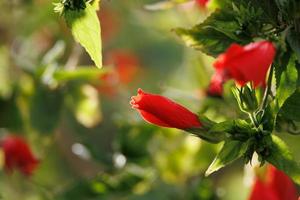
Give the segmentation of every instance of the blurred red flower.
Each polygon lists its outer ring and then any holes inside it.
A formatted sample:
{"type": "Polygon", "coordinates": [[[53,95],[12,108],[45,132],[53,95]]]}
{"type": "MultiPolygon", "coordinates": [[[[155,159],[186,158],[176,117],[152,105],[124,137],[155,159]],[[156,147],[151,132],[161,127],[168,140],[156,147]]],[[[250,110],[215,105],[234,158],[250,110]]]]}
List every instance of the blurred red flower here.
{"type": "Polygon", "coordinates": [[[184,107],[163,96],[147,93],[138,88],[138,95],[132,97],[130,103],[132,107],[138,110],[145,121],[159,126],[168,127],[182,129],[197,128],[202,126],[196,114],[193,113],[184,107]]]}
{"type": "Polygon", "coordinates": [[[117,90],[118,82],[117,80],[115,71],[110,71],[100,76],[100,85],[97,86],[97,88],[100,93],[111,97],[117,94],[117,90]]]}
{"type": "Polygon", "coordinates": [[[1,145],[3,149],[5,159],[4,162],[4,166],[7,171],[7,172],[11,172],[14,168],[19,170],[25,175],[31,175],[36,168],[39,162],[39,160],[33,155],[31,150],[25,140],[20,137],[16,136],[7,136],[1,141],[1,145]]]}
{"type": "Polygon", "coordinates": [[[210,0],[196,0],[196,2],[199,6],[203,8],[206,7],[206,6],[209,1],[210,0]]]}
{"type": "Polygon", "coordinates": [[[136,55],[128,50],[116,50],[108,54],[107,59],[105,62],[106,65],[111,65],[115,66],[115,69],[118,80],[121,84],[127,84],[131,82],[134,78],[139,68],[140,63],[136,55]]]}
{"type": "Polygon", "coordinates": [[[259,42],[251,43],[245,46],[241,46],[237,44],[233,44],[228,48],[226,52],[218,56],[217,60],[214,64],[216,71],[223,71],[224,74],[230,78],[233,78],[239,86],[244,86],[248,82],[252,82],[254,85],[254,87],[260,86],[264,86],[267,72],[269,68],[273,61],[275,54],[275,47],[271,42],[267,41],[261,41],[259,42]]]}
{"type": "Polygon", "coordinates": [[[207,91],[206,91],[208,96],[217,97],[222,97],[223,93],[223,85],[227,78],[225,76],[224,71],[218,69],[212,77],[209,85],[207,91]]]}
{"type": "Polygon", "coordinates": [[[103,44],[105,45],[115,37],[119,31],[120,27],[120,24],[119,17],[115,11],[108,6],[101,6],[101,11],[100,9],[98,13],[97,11],[98,17],[101,23],[101,36],[103,44]]]}
{"type": "Polygon", "coordinates": [[[138,59],[135,54],[127,50],[116,50],[106,55],[105,65],[109,66],[113,66],[113,70],[105,74],[100,77],[101,83],[100,87],[99,88],[100,92],[101,92],[110,96],[112,96],[116,94],[118,85],[126,85],[133,81],[133,80],[138,72],[140,64],[138,59]]]}
{"type": "Polygon", "coordinates": [[[266,176],[263,178],[257,177],[254,184],[250,195],[249,200],[297,200],[297,191],[295,186],[290,178],[281,171],[277,169],[273,166],[268,164],[266,176]]]}

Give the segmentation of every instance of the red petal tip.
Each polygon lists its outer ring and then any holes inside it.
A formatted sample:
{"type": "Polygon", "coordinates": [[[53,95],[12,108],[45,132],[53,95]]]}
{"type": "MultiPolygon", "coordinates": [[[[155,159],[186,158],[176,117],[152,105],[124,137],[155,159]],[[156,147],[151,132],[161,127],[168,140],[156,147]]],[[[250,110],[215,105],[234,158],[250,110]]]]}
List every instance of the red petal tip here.
{"type": "Polygon", "coordinates": [[[134,97],[131,97],[130,106],[131,104],[132,108],[139,108],[139,106],[136,102],[135,97],[136,99],[136,96],[132,96],[134,97]]]}
{"type": "Polygon", "coordinates": [[[138,88],[138,94],[144,94],[144,91],[140,88],[138,88]]]}

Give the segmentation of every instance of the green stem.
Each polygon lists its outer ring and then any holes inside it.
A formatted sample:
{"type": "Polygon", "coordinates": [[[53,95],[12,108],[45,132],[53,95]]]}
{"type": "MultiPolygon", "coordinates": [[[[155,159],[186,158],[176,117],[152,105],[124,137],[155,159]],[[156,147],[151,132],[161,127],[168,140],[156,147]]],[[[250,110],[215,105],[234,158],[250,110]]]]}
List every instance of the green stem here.
{"type": "Polygon", "coordinates": [[[272,64],[269,74],[267,84],[264,94],[261,105],[260,106],[258,112],[261,111],[262,111],[266,108],[268,101],[268,97],[270,93],[271,89],[272,80],[273,74],[273,70],[274,66],[272,64]]]}
{"type": "Polygon", "coordinates": [[[259,123],[256,117],[256,114],[260,112],[264,112],[265,109],[268,103],[268,96],[270,95],[271,89],[272,80],[273,74],[273,70],[274,66],[272,65],[269,72],[267,83],[266,89],[265,89],[263,98],[261,103],[257,111],[255,112],[249,112],[249,117],[254,126],[257,128],[259,127],[259,123]]]}
{"type": "Polygon", "coordinates": [[[259,124],[257,120],[254,112],[248,113],[249,115],[249,117],[253,125],[257,128],[259,127],[259,124]]]}

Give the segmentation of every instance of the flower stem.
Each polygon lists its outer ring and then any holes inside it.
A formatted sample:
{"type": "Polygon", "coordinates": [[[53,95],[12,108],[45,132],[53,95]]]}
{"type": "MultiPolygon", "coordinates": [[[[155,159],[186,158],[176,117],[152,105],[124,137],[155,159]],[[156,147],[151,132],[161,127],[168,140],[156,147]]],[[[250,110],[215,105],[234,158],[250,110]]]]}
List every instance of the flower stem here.
{"type": "Polygon", "coordinates": [[[268,78],[267,83],[266,90],[265,88],[264,94],[261,105],[260,106],[258,111],[256,112],[262,111],[266,108],[268,101],[267,102],[268,98],[269,94],[270,94],[272,81],[273,74],[273,70],[274,66],[272,65],[270,69],[268,78]]]}
{"type": "Polygon", "coordinates": [[[259,127],[259,124],[257,120],[254,112],[248,113],[249,115],[249,117],[253,125],[257,128],[259,127]]]}
{"type": "Polygon", "coordinates": [[[273,74],[273,70],[274,66],[272,65],[269,72],[267,83],[266,89],[265,89],[261,104],[255,112],[248,112],[249,117],[253,125],[257,128],[258,128],[260,123],[257,119],[256,115],[261,112],[264,113],[264,111],[267,105],[268,101],[268,96],[270,95],[271,89],[272,80],[273,74]]]}

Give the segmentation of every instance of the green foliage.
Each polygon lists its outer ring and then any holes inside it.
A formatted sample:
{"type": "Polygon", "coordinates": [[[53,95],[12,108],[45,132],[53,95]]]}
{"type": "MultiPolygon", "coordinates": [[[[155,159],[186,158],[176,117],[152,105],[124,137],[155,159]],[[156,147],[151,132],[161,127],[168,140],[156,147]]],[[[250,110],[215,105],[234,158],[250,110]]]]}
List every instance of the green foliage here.
{"type": "Polygon", "coordinates": [[[215,124],[214,122],[205,117],[199,117],[200,122],[201,120],[202,126],[203,127],[197,128],[191,128],[184,130],[191,133],[202,139],[203,139],[212,143],[218,143],[222,141],[226,138],[225,132],[223,131],[215,131],[211,132],[210,130],[215,124]]]}
{"type": "Polygon", "coordinates": [[[21,114],[17,104],[17,97],[16,93],[10,97],[6,99],[0,98],[0,111],[1,109],[0,116],[0,127],[3,128],[7,128],[13,131],[18,131],[22,130],[23,124],[23,122],[21,114]]]}
{"type": "Polygon", "coordinates": [[[258,8],[263,11],[262,15],[260,16],[263,18],[258,20],[261,21],[261,22],[269,24],[276,25],[276,20],[278,17],[279,12],[277,7],[274,3],[274,0],[265,0],[263,1],[259,0],[255,0],[247,1],[249,0],[244,0],[244,2],[252,5],[257,8],[258,8]]]}
{"type": "Polygon", "coordinates": [[[64,14],[65,19],[67,23],[71,30],[72,34],[76,41],[80,43],[85,49],[87,51],[98,68],[102,68],[102,56],[101,37],[100,32],[101,34],[100,24],[97,16],[96,11],[90,4],[86,4],[86,9],[77,11],[70,10],[66,10],[64,14]]]}
{"type": "Polygon", "coordinates": [[[280,55],[277,56],[277,60],[274,63],[275,78],[276,84],[276,88],[278,88],[280,83],[281,75],[284,71],[286,71],[288,65],[293,63],[291,63],[293,59],[291,57],[291,52],[286,50],[287,51],[282,50],[280,55]]]}
{"type": "Polygon", "coordinates": [[[258,107],[258,103],[255,90],[254,90],[247,85],[239,89],[237,87],[232,90],[238,103],[240,110],[246,113],[250,112],[254,112],[257,108],[258,107]]]}
{"type": "Polygon", "coordinates": [[[143,177],[143,175],[135,172],[130,171],[130,169],[123,169],[120,173],[116,174],[108,173],[104,174],[100,177],[95,178],[91,180],[82,180],[79,182],[74,184],[61,194],[59,199],[64,200],[75,199],[73,200],[90,199],[112,199],[116,198],[117,199],[122,196],[124,197],[126,193],[130,193],[133,189],[135,187],[140,183],[145,180],[146,177],[143,177]]]}
{"type": "Polygon", "coordinates": [[[290,59],[290,60],[287,66],[281,73],[280,77],[277,78],[277,80],[279,83],[279,84],[276,91],[276,99],[278,103],[279,108],[282,106],[285,101],[295,90],[297,86],[298,74],[298,70],[296,67],[295,59],[290,59]]]}
{"type": "Polygon", "coordinates": [[[186,44],[211,56],[215,57],[224,52],[232,43],[247,44],[257,37],[268,38],[273,38],[272,34],[268,34],[268,31],[272,29],[276,24],[274,17],[276,17],[277,11],[273,4],[269,1],[249,1],[238,0],[234,1],[226,1],[220,6],[224,9],[217,9],[203,22],[190,29],[178,28],[174,30],[183,40],[186,44]]]}
{"type": "Polygon", "coordinates": [[[187,29],[179,28],[175,29],[175,32],[185,41],[188,46],[191,46],[211,56],[215,57],[226,50],[230,44],[235,43],[247,43],[250,41],[249,38],[243,36],[241,32],[239,23],[235,19],[234,11],[229,9],[227,10],[218,10],[216,11],[202,23],[195,26],[191,29],[187,29]]]}
{"type": "Polygon", "coordinates": [[[95,189],[93,187],[92,183],[91,183],[88,181],[83,180],[81,181],[79,183],[79,181],[70,188],[69,188],[57,199],[62,200],[67,200],[72,199],[74,200],[87,199],[91,200],[96,199],[99,197],[99,192],[95,189]]]}
{"type": "MultiPolygon", "coordinates": [[[[259,98],[257,89],[253,89],[251,85],[236,89],[233,91],[238,103],[240,110],[249,116],[250,121],[236,120],[230,120],[220,123],[212,124],[207,130],[214,137],[218,137],[215,133],[226,133],[226,137],[221,138],[226,141],[222,149],[209,169],[207,173],[215,171],[239,157],[243,156],[246,162],[250,161],[254,152],[257,153],[262,164],[271,157],[278,166],[286,160],[293,160],[286,155],[287,151],[275,137],[271,136],[275,123],[279,124],[290,123],[295,127],[295,122],[299,122],[299,117],[296,111],[300,109],[299,84],[299,54],[300,50],[299,34],[300,30],[299,19],[299,2],[294,0],[278,0],[274,1],[270,0],[263,1],[255,0],[248,1],[244,0],[224,1],[215,1],[210,2],[218,8],[205,20],[190,29],[179,28],[175,29],[176,33],[186,42],[186,44],[211,56],[216,57],[225,51],[231,43],[245,44],[258,39],[264,39],[272,41],[276,44],[277,50],[276,60],[273,65],[275,69],[276,93],[275,97],[269,98],[273,92],[270,89],[272,85],[272,70],[270,70],[268,85],[265,91],[265,95],[259,98]],[[233,142],[230,148],[225,145],[230,142],[233,142]],[[283,155],[281,161],[279,157],[281,154],[283,155]]],[[[289,174],[292,173],[285,167],[279,166],[289,174]]],[[[207,141],[213,141],[212,138],[207,141]]]]}
{"type": "Polygon", "coordinates": [[[70,106],[73,113],[78,122],[86,127],[95,127],[102,120],[101,107],[98,92],[96,89],[91,86],[87,84],[73,84],[76,86],[74,86],[69,90],[69,94],[67,95],[67,99],[69,106],[70,106]]]}
{"type": "Polygon", "coordinates": [[[297,58],[299,64],[300,62],[300,33],[295,30],[292,29],[288,29],[287,34],[287,41],[291,48],[294,52],[297,58]]]}
{"type": "Polygon", "coordinates": [[[279,112],[279,116],[280,115],[286,119],[298,121],[300,121],[300,113],[298,112],[297,112],[300,108],[300,94],[299,87],[294,93],[290,95],[284,103],[279,112]]]}
{"type": "Polygon", "coordinates": [[[199,200],[197,199],[206,200],[214,200],[218,199],[216,194],[212,191],[214,191],[213,186],[213,182],[208,179],[202,179],[196,186],[195,188],[195,185],[192,192],[188,194],[188,196],[192,196],[188,199],[195,200],[199,200]]]}
{"type": "Polygon", "coordinates": [[[279,169],[283,171],[291,177],[296,183],[300,184],[300,167],[298,163],[294,161],[294,159],[288,148],[288,146],[278,137],[274,135],[272,135],[272,139],[273,143],[269,150],[270,150],[269,155],[265,159],[279,169]]]}
{"type": "Polygon", "coordinates": [[[281,12],[281,17],[288,23],[292,23],[293,20],[298,19],[299,19],[300,3],[298,0],[275,0],[276,4],[278,8],[281,12]]]}
{"type": "Polygon", "coordinates": [[[57,126],[60,119],[61,110],[63,103],[63,94],[61,90],[57,89],[52,90],[46,86],[42,85],[38,85],[34,93],[30,102],[30,122],[33,128],[41,133],[53,133],[54,130],[57,126]]]}
{"type": "MultiPolygon", "coordinates": [[[[66,21],[76,41],[83,46],[98,68],[102,67],[100,28],[98,17],[101,16],[103,31],[119,29],[120,33],[115,39],[104,39],[104,53],[109,55],[113,49],[127,48],[136,52],[141,58],[142,71],[138,85],[114,84],[120,74],[110,80],[110,70],[87,67],[89,60],[87,56],[74,51],[74,43],[70,42],[57,19],[43,10],[45,3],[49,11],[50,3],[43,0],[15,1],[8,7],[14,10],[10,16],[11,9],[4,9],[0,16],[0,72],[0,138],[15,131],[25,136],[30,142],[41,161],[41,166],[24,188],[18,178],[7,176],[0,183],[0,191],[4,199],[46,199],[71,200],[82,199],[163,200],[168,199],[209,200],[224,199],[215,190],[215,179],[203,177],[205,169],[207,176],[241,158],[246,163],[251,162],[254,153],[258,154],[261,165],[267,161],[291,176],[295,182],[300,183],[300,170],[286,144],[274,134],[279,131],[284,140],[286,130],[285,123],[295,125],[298,133],[300,103],[299,76],[300,63],[299,20],[299,3],[295,0],[211,0],[209,5],[218,9],[212,11],[193,8],[188,12],[180,6],[190,0],[174,0],[159,2],[146,6],[150,10],[179,8],[162,12],[138,12],[144,3],[152,3],[152,0],[143,1],[103,1],[101,13],[96,13],[99,7],[100,0],[62,0],[54,7],[66,21]],[[266,88],[253,88],[251,84],[235,90],[233,95],[226,89],[223,98],[216,99],[206,98],[205,89],[212,70],[211,61],[205,55],[201,55],[179,45],[172,39],[165,40],[164,36],[171,27],[185,27],[193,20],[204,21],[189,29],[178,28],[174,31],[190,46],[211,56],[216,57],[225,51],[232,43],[245,44],[260,40],[271,40],[277,48],[276,60],[274,64],[276,87],[272,87],[272,78],[266,88]],[[184,135],[181,130],[163,129],[147,124],[139,124],[128,104],[133,88],[144,86],[153,91],[160,89],[158,82],[163,84],[165,92],[178,98],[188,96],[195,103],[191,110],[204,109],[199,118],[202,124],[202,128],[188,129],[186,131],[208,142],[199,141],[197,138],[184,135]],[[200,72],[191,75],[201,79],[200,85],[189,78],[185,79],[182,72],[186,69],[200,72]],[[38,18],[39,26],[29,20],[31,34],[27,29],[25,36],[22,32],[24,19],[38,18]],[[111,87],[109,80],[113,82],[113,89],[117,91],[114,97],[105,94],[105,86],[111,87]],[[113,12],[105,8],[115,4],[118,14],[110,16],[113,12]],[[187,96],[187,91],[194,91],[195,87],[202,91],[187,96]],[[218,153],[217,145],[208,144],[225,142],[218,153]],[[279,129],[273,130],[275,121],[279,129]],[[32,195],[28,188],[36,189],[32,195]],[[31,10],[41,10],[38,15],[31,10]],[[179,73],[179,80],[173,73],[179,73]],[[178,69],[183,64],[188,67],[178,69]],[[239,109],[234,100],[234,96],[239,105],[239,109]],[[50,157],[57,159],[51,163],[50,157]],[[167,82],[173,77],[174,82],[167,82]],[[198,62],[190,63],[190,59],[198,62]],[[207,13],[211,14],[204,19],[207,13]]],[[[225,174],[219,173],[215,175],[219,183],[226,179],[226,190],[230,187],[230,172],[225,174]]],[[[235,191],[241,192],[240,182],[236,182],[235,191]]],[[[234,192],[227,190],[227,194],[234,194],[233,198],[242,199],[234,192]]],[[[227,83],[226,87],[232,88],[232,84],[227,83]]],[[[1,6],[7,6],[6,2],[1,2],[1,6]]]]}
{"type": "Polygon", "coordinates": [[[147,150],[147,145],[149,140],[150,141],[153,137],[153,133],[154,135],[156,127],[150,127],[143,125],[136,125],[135,128],[134,128],[128,124],[121,124],[119,130],[120,134],[118,134],[117,138],[118,150],[124,154],[129,160],[133,160],[137,162],[139,162],[145,160],[149,154],[147,150]]]}
{"type": "Polygon", "coordinates": [[[231,163],[235,160],[239,158],[245,154],[248,146],[248,144],[240,141],[230,140],[229,141],[225,141],[225,142],[222,148],[214,160],[205,173],[207,176],[225,166],[231,163]]]}

